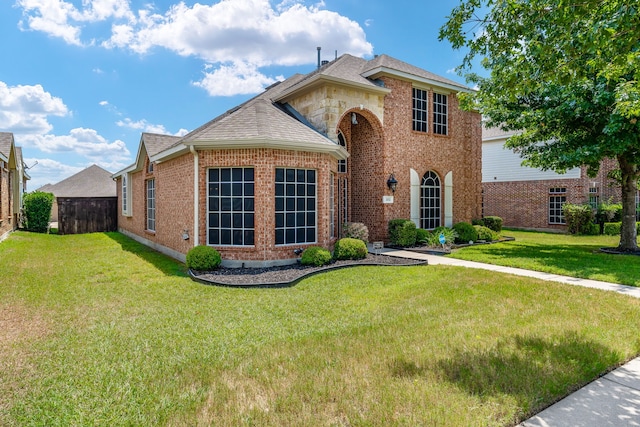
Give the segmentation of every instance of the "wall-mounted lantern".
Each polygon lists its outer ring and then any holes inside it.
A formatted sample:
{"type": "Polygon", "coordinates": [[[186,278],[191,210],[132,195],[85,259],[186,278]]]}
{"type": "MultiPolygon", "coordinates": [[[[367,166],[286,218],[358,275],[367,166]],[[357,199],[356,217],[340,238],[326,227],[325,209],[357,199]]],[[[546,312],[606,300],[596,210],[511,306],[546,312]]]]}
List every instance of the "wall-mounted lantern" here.
{"type": "Polygon", "coordinates": [[[395,178],[393,173],[391,173],[387,181],[387,185],[389,189],[393,192],[395,192],[397,187],[398,182],[395,178]]]}

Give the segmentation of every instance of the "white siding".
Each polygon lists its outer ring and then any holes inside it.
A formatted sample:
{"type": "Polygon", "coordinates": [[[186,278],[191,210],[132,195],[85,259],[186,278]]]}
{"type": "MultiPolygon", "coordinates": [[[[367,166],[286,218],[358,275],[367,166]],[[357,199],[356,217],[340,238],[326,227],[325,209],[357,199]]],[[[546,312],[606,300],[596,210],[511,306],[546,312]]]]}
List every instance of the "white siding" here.
{"type": "Polygon", "coordinates": [[[576,168],[569,170],[564,174],[559,174],[553,171],[543,171],[539,169],[522,166],[522,160],[519,155],[508,149],[504,148],[504,139],[496,140],[482,143],[482,182],[530,181],[576,178],[580,178],[580,168],[576,168]]]}

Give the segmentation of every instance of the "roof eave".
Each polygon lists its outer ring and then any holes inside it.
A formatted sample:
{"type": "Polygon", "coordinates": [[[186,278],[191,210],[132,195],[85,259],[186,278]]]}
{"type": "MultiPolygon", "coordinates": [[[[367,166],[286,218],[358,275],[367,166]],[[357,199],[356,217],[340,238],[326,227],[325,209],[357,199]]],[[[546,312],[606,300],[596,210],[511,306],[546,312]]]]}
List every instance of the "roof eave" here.
{"type": "Polygon", "coordinates": [[[362,74],[363,77],[372,78],[381,75],[391,75],[406,80],[416,81],[422,83],[458,92],[472,93],[476,92],[474,90],[465,86],[456,84],[452,84],[436,80],[423,77],[413,74],[405,72],[382,66],[371,69],[362,74]]]}
{"type": "Polygon", "coordinates": [[[283,92],[277,97],[272,100],[278,102],[295,97],[302,93],[305,93],[324,84],[331,83],[352,88],[356,88],[383,95],[390,93],[390,89],[378,86],[372,83],[371,84],[367,84],[320,74],[310,78],[309,80],[300,85],[295,85],[291,88],[283,92]]]}

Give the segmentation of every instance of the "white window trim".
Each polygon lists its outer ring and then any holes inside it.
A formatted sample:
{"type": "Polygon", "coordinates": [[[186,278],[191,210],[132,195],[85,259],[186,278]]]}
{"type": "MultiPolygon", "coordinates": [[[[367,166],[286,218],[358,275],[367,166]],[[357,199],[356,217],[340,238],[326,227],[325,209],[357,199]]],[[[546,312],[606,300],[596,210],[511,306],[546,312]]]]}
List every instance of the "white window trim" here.
{"type": "Polygon", "coordinates": [[[126,173],[122,175],[121,189],[122,191],[122,198],[121,207],[123,216],[132,216],[132,195],[131,177],[129,173],[126,173]]]}

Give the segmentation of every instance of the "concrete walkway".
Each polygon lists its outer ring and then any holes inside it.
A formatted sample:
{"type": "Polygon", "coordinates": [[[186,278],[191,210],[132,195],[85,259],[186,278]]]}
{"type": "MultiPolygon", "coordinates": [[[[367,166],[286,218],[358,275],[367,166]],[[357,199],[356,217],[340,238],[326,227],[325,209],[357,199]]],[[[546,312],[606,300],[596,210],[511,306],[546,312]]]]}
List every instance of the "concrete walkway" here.
{"type": "MultiPolygon", "coordinates": [[[[519,427],[542,427],[573,426],[578,427],[635,426],[640,427],[640,357],[639,357],[589,384],[520,424],[519,427]]],[[[509,267],[504,267],[414,252],[385,248],[371,252],[392,256],[424,260],[430,265],[447,265],[488,270],[551,281],[621,293],[636,298],[640,298],[640,288],[627,286],[592,280],[575,278],[509,267]]]]}

